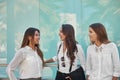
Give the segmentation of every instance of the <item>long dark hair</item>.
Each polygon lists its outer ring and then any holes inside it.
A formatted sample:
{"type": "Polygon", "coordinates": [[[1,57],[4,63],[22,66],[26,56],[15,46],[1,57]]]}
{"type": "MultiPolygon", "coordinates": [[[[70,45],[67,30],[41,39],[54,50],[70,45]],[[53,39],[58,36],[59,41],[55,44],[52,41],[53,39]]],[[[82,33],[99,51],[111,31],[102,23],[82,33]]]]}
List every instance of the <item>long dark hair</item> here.
{"type": "MultiPolygon", "coordinates": [[[[99,23],[93,23],[95,24],[91,24],[89,27],[93,29],[97,35],[97,39],[102,43],[105,43],[106,44],[110,42],[108,39],[107,33],[105,28],[103,24],[99,23]]],[[[93,41],[92,44],[94,43],[93,41]]]]}
{"type": "Polygon", "coordinates": [[[74,61],[75,57],[74,52],[78,50],[77,49],[76,43],[77,43],[75,39],[75,32],[73,26],[69,24],[63,24],[62,27],[62,31],[65,36],[66,36],[65,40],[67,51],[68,49],[67,55],[70,59],[71,62],[70,63],[71,65],[74,61]]]}
{"type": "MultiPolygon", "coordinates": [[[[25,46],[29,45],[29,41],[30,42],[28,38],[30,35],[33,39],[34,37],[35,31],[38,31],[40,34],[40,32],[37,28],[33,28],[32,27],[28,28],[25,32],[22,43],[21,48],[25,47],[25,46]]],[[[36,46],[37,52],[40,58],[41,58],[43,62],[44,64],[43,55],[43,54],[39,47],[39,44],[34,45],[36,46]]]]}

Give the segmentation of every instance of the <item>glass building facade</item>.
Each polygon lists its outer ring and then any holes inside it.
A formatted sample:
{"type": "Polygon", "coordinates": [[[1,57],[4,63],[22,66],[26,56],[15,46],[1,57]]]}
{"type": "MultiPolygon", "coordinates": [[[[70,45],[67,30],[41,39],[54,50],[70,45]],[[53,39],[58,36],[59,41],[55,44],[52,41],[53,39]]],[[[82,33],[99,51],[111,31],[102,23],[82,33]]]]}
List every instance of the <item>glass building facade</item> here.
{"type": "MultiPolygon", "coordinates": [[[[6,69],[7,64],[10,62],[16,52],[20,47],[24,32],[28,27],[34,27],[39,28],[41,33],[40,37],[40,47],[44,54],[44,59],[48,59],[56,55],[57,53],[57,43],[61,41],[60,40],[58,35],[59,29],[61,26],[61,24],[68,23],[73,25],[75,30],[76,35],[76,39],[82,46],[84,50],[84,51],[86,55],[86,51],[87,47],[90,43],[88,35],[88,29],[90,24],[94,23],[99,22],[105,25],[110,41],[111,41],[115,42],[120,52],[120,4],[120,0],[0,0],[0,78],[7,78],[6,69]]],[[[57,67],[53,65],[48,65],[48,67],[45,67],[43,71],[43,78],[46,79],[52,79],[54,80],[56,73],[56,71],[57,67]]],[[[18,76],[17,71],[16,69],[16,76],[18,76]]]]}

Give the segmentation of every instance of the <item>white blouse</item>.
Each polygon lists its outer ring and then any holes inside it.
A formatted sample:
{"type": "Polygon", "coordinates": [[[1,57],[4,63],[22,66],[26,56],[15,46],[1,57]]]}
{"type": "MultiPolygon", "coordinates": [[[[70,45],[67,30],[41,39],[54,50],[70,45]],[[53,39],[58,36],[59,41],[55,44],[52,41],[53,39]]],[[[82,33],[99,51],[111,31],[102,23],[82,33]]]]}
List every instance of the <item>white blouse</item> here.
{"type": "Polygon", "coordinates": [[[120,73],[120,63],[118,50],[115,44],[113,43],[109,43],[107,44],[103,44],[99,47],[98,47],[94,44],[95,45],[90,45],[87,50],[87,57],[86,70],[86,74],[89,75],[89,80],[112,80],[112,78],[113,76],[118,77],[119,77],[120,73]]]}
{"type": "Polygon", "coordinates": [[[41,77],[42,73],[42,61],[40,57],[38,56],[37,52],[33,50],[33,49],[28,46],[27,46],[23,48],[22,48],[16,52],[18,53],[15,54],[15,56],[9,64],[7,68],[7,72],[10,79],[11,80],[17,80],[17,79],[14,74],[14,70],[18,67],[19,69],[20,79],[32,78],[36,78],[41,77]]]}
{"type": "MultiPolygon", "coordinates": [[[[55,61],[57,61],[58,59],[59,63],[59,71],[63,73],[69,73],[70,64],[70,60],[67,55],[67,49],[64,54],[63,52],[63,44],[62,42],[58,55],[53,57],[52,59],[55,61]],[[63,57],[63,55],[65,59],[64,63],[65,61],[65,67],[62,66],[63,61],[61,61],[61,57],[63,57]]],[[[75,59],[72,66],[71,72],[77,69],[79,67],[77,66],[80,59],[80,63],[84,70],[85,70],[85,58],[84,53],[82,48],[78,43],[77,46],[78,52],[76,53],[75,51],[74,55],[75,53],[75,59]]],[[[59,50],[59,45],[58,48],[59,50]]]]}

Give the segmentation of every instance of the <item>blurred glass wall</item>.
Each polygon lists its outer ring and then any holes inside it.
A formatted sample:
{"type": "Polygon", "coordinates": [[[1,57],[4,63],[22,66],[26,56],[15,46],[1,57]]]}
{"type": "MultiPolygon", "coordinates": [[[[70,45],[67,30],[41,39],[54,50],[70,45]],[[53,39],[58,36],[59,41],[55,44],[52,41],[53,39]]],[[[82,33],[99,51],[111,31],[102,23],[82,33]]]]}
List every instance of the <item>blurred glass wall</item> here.
{"type": "MultiPolygon", "coordinates": [[[[44,54],[44,59],[48,59],[56,55],[57,51],[57,43],[61,41],[60,40],[58,35],[59,29],[61,26],[61,24],[68,23],[72,24],[74,27],[76,34],[76,39],[82,46],[84,50],[84,51],[86,55],[86,49],[90,42],[88,36],[88,29],[90,24],[97,22],[99,22],[105,25],[110,40],[116,43],[118,47],[118,48],[120,52],[120,21],[120,0],[0,0],[0,64],[8,64],[13,57],[15,53],[20,47],[20,46],[24,32],[28,27],[35,27],[40,29],[41,34],[40,46],[44,54]]],[[[55,77],[56,71],[56,67],[46,67],[44,68],[43,77],[47,78],[51,79],[55,77]]],[[[0,67],[0,77],[2,78],[7,77],[6,73],[5,71],[6,67],[0,67]]]]}

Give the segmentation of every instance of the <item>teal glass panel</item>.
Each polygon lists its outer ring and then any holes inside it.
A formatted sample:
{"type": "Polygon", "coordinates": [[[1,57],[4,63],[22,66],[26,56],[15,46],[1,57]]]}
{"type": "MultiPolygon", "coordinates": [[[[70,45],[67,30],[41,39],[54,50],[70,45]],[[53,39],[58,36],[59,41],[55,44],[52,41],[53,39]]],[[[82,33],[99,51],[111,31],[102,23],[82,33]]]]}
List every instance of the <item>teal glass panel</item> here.
{"type": "MultiPolygon", "coordinates": [[[[7,14],[7,5],[6,0],[0,0],[0,64],[6,64],[7,62],[7,35],[6,37],[7,33],[7,18],[6,20],[7,14]]],[[[6,77],[6,73],[5,75],[6,71],[5,73],[5,67],[1,67],[0,65],[0,77],[6,77]]]]}
{"type": "Polygon", "coordinates": [[[7,15],[6,12],[6,1],[1,1],[0,4],[0,63],[6,63],[7,61],[6,62],[7,56],[7,39],[6,41],[7,37],[6,39],[7,35],[6,37],[7,33],[7,29],[6,16],[7,15]]]}

